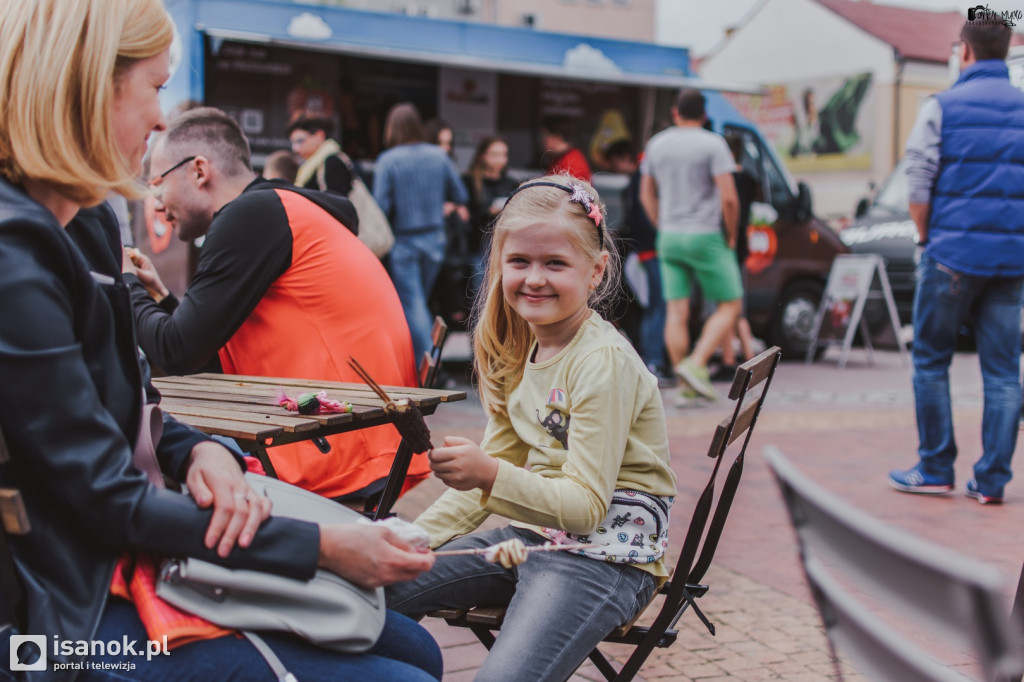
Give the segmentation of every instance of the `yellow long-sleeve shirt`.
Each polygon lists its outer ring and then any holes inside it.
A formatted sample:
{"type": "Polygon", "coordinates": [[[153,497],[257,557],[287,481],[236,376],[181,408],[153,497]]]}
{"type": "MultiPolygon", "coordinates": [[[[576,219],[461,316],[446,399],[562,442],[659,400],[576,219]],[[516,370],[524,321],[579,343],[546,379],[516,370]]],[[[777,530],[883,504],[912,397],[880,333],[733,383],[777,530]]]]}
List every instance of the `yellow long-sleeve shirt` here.
{"type": "MultiPolygon", "coordinates": [[[[499,469],[490,494],[449,489],[414,522],[430,534],[433,548],[478,527],[492,513],[501,514],[539,532],[543,526],[580,534],[593,532],[606,515],[615,489],[634,490],[669,499],[675,495],[675,477],[671,469],[664,409],[655,377],[648,371],[634,349],[613,326],[594,312],[563,351],[543,363],[527,363],[522,380],[508,395],[507,416],[491,417],[480,447],[499,461],[499,469]]],[[[662,559],[654,563],[636,565],[660,577],[668,575],[662,559]]]]}

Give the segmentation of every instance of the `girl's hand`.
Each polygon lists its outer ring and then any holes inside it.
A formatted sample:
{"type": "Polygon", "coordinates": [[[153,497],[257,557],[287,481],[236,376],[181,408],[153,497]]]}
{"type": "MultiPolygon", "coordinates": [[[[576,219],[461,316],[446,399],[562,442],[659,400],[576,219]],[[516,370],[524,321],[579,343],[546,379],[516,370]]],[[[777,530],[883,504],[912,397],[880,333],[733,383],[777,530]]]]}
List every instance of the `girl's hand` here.
{"type": "Polygon", "coordinates": [[[460,437],[444,437],[443,447],[435,448],[428,453],[431,469],[445,484],[458,490],[466,491],[479,488],[489,495],[498,471],[498,461],[488,455],[473,441],[460,437]]]}

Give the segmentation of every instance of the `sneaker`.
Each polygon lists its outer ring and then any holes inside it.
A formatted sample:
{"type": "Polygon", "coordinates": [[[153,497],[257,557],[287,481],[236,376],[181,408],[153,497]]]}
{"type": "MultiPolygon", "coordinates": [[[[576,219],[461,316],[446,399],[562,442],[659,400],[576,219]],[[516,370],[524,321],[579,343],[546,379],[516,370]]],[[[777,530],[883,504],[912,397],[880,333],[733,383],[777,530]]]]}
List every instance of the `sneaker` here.
{"type": "Polygon", "coordinates": [[[894,470],[889,473],[888,479],[891,486],[902,492],[918,494],[940,494],[950,492],[954,488],[952,478],[946,479],[925,474],[917,467],[906,470],[894,470]]]}
{"type": "Polygon", "coordinates": [[[704,397],[710,400],[716,400],[717,396],[713,386],[711,385],[709,372],[707,368],[698,365],[687,359],[685,359],[675,367],[675,371],[686,384],[692,389],[704,397]]]}
{"type": "Polygon", "coordinates": [[[981,504],[1000,504],[1004,501],[1002,497],[988,496],[983,494],[978,490],[978,486],[975,480],[971,478],[966,485],[966,495],[977,500],[981,504]]]}

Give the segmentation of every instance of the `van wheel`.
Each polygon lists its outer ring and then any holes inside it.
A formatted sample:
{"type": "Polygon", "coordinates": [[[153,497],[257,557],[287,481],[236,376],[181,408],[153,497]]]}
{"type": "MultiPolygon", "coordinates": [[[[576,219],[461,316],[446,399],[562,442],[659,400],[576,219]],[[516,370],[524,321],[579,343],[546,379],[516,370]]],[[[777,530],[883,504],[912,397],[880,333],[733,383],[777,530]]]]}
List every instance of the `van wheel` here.
{"type": "MultiPolygon", "coordinates": [[[[780,347],[783,359],[804,361],[814,330],[814,325],[819,304],[823,291],[823,284],[813,281],[802,281],[790,285],[784,290],[779,302],[771,328],[771,343],[780,347]]],[[[815,353],[815,360],[822,355],[824,348],[819,348],[815,353]]]]}

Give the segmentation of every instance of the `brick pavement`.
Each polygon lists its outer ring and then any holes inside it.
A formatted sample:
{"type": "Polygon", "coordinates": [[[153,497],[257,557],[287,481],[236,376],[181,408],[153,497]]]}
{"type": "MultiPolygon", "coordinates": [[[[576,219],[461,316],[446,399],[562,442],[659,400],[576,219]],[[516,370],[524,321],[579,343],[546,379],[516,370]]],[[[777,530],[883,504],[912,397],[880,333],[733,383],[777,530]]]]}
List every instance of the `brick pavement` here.
{"type": "MultiPolygon", "coordinates": [[[[677,645],[651,654],[638,680],[785,680],[793,682],[835,680],[826,641],[798,563],[795,540],[774,482],[761,454],[765,445],[774,443],[810,477],[846,500],[886,521],[939,544],[987,561],[1005,573],[1009,600],[1024,558],[1015,533],[1024,523],[1024,487],[1010,483],[1005,505],[983,507],[963,495],[963,486],[980,451],[981,382],[975,354],[957,355],[952,368],[955,424],[961,453],[956,469],[958,486],[957,494],[925,498],[897,493],[887,486],[884,475],[891,468],[911,466],[915,461],[916,431],[909,371],[894,352],[877,352],[873,366],[855,348],[844,371],[835,367],[836,350],[814,365],[782,363],[750,446],[744,478],[713,566],[706,579],[712,588],[701,604],[718,629],[713,638],[694,617],[684,616],[677,645]]],[[[710,463],[705,454],[714,425],[727,413],[728,402],[688,410],[674,407],[674,391],[665,390],[665,398],[674,468],[679,480],[670,552],[674,557],[685,529],[685,518],[708,475],[710,463]]],[[[470,680],[486,652],[467,631],[436,621],[424,623],[443,646],[447,680],[470,680]]],[[[450,433],[479,439],[485,422],[478,403],[471,400],[445,406],[428,420],[437,440],[450,433]]],[[[396,508],[404,518],[412,518],[438,495],[444,485],[432,478],[404,497],[396,508]]],[[[971,671],[970,657],[954,651],[945,658],[951,667],[971,671]]],[[[588,662],[573,680],[601,680],[599,673],[588,662]]],[[[628,647],[604,645],[605,651],[621,661],[628,653],[628,647]]],[[[866,679],[846,667],[846,680],[866,679]]]]}

